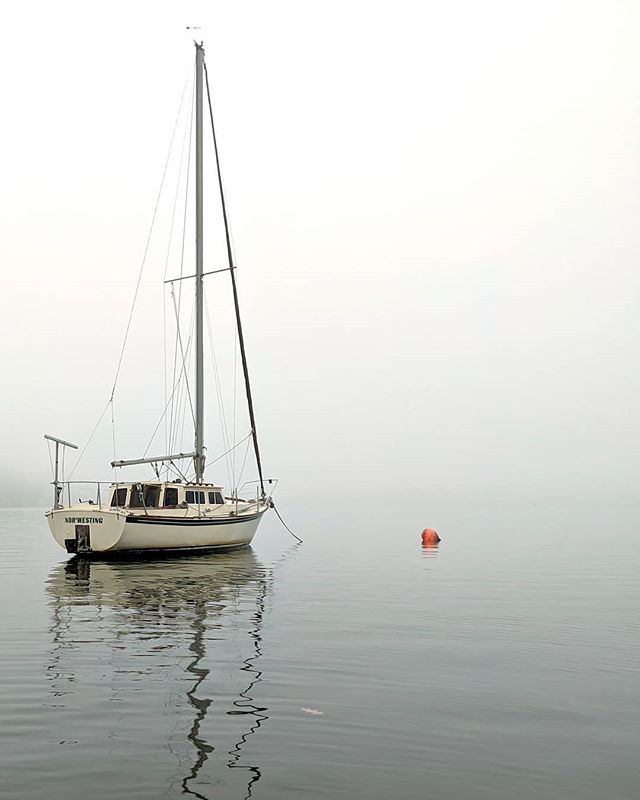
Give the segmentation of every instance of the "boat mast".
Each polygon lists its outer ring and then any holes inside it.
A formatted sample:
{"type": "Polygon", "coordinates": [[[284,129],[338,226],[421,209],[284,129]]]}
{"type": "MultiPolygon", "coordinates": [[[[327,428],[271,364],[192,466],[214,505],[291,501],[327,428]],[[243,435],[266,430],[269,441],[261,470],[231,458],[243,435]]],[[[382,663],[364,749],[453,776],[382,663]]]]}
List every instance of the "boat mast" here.
{"type": "Polygon", "coordinates": [[[205,463],[204,442],[204,368],[203,345],[203,123],[203,74],[204,52],[203,45],[196,42],[196,176],[195,184],[196,192],[196,274],[195,278],[196,308],[196,398],[194,463],[196,484],[202,483],[205,463]]]}

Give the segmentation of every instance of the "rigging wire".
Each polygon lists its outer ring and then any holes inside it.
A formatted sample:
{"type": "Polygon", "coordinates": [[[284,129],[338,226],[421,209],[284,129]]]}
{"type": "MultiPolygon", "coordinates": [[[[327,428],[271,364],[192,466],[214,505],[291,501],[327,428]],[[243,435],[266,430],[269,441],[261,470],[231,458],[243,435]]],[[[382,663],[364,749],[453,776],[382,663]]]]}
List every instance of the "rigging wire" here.
{"type": "Polygon", "coordinates": [[[253,433],[251,430],[247,435],[228,450],[209,462],[205,468],[204,473],[215,463],[220,460],[229,453],[251,438],[253,433]]]}
{"type": "MultiPolygon", "coordinates": [[[[168,452],[171,452],[170,441],[170,428],[167,410],[174,398],[180,382],[183,376],[187,379],[186,357],[188,357],[191,339],[187,343],[186,353],[183,353],[182,365],[177,381],[175,377],[175,368],[178,360],[174,358],[173,386],[170,397],[168,397],[167,348],[166,293],[163,293],[163,301],[162,305],[163,317],[164,371],[164,392],[165,406],[146,448],[143,457],[147,454],[164,419],[165,425],[165,442],[168,452]]],[[[187,139],[187,134],[191,132],[191,125],[185,126],[178,171],[178,176],[171,214],[171,222],[167,244],[167,250],[165,259],[163,279],[166,278],[173,239],[173,233],[175,226],[176,211],[178,206],[178,198],[183,171],[185,150],[187,139]]],[[[177,338],[176,343],[176,352],[178,345],[178,340],[180,336],[180,327],[178,319],[176,319],[177,338]]],[[[185,225],[183,223],[182,238],[182,250],[184,251],[185,225]]],[[[175,295],[173,282],[171,284],[171,290],[173,297],[175,311],[175,295]]],[[[188,187],[186,183],[185,191],[188,195],[188,187]]],[[[183,261],[182,257],[181,262],[181,272],[183,261]]]]}
{"type": "MultiPolygon", "coordinates": [[[[124,337],[114,377],[113,384],[109,398],[96,423],[72,468],[69,478],[70,481],[76,469],[84,455],[103,419],[109,406],[113,401],[123,360],[134,311],[150,244],[151,237],[154,227],[161,196],[173,147],[176,132],[182,108],[189,76],[186,77],[172,133],[152,216],[141,263],[124,337]]],[[[115,442],[115,422],[113,418],[113,437],[115,442]]]]}
{"type": "MultiPolygon", "coordinates": [[[[184,440],[184,430],[187,416],[186,409],[187,402],[188,378],[186,372],[182,384],[186,388],[179,393],[178,400],[173,441],[176,447],[178,442],[180,445],[178,449],[182,450],[182,444],[184,440]],[[177,433],[180,426],[180,434],[177,433]]],[[[187,357],[185,361],[188,359],[193,338],[195,323],[195,304],[193,305],[189,330],[189,337],[187,347],[187,357]]],[[[193,418],[193,407],[192,409],[192,420],[193,418]]]]}
{"type": "MultiPolygon", "coordinates": [[[[115,425],[114,402],[112,397],[111,402],[111,418],[112,434],[113,456],[113,461],[115,465],[117,459],[116,436],[115,425]]],[[[114,472],[114,478],[117,483],[117,468],[114,464],[113,470],[114,472]]]]}
{"type": "MultiPolygon", "coordinates": [[[[191,126],[185,123],[180,156],[177,180],[171,217],[171,221],[167,245],[167,250],[164,267],[163,280],[166,280],[171,250],[177,205],[178,205],[178,197],[182,180],[187,134],[190,134],[191,126]]],[[[166,410],[168,383],[167,356],[167,324],[166,303],[167,297],[166,292],[163,292],[163,356],[164,378],[164,388],[165,410],[166,410]]],[[[165,445],[168,453],[169,435],[168,417],[163,413],[165,424],[165,445]]],[[[183,241],[184,239],[184,225],[183,227],[183,241]]]]}
{"type": "Polygon", "coordinates": [[[175,462],[171,461],[170,464],[176,472],[185,483],[188,483],[188,480],[185,474],[179,469],[175,463],[175,462]]]}
{"type": "MultiPolygon", "coordinates": [[[[175,298],[175,294],[172,290],[171,295],[176,318],[177,334],[177,339],[179,343],[183,364],[183,368],[186,367],[186,357],[182,342],[182,337],[181,337],[178,313],[175,298]]],[[[185,382],[192,418],[195,425],[195,417],[188,378],[185,371],[185,382]]]]}
{"type": "Polygon", "coordinates": [[[234,493],[237,497],[238,489],[240,485],[246,464],[248,454],[250,446],[250,442],[248,442],[246,447],[241,469],[239,474],[235,488],[234,493]]]}
{"type": "MultiPolygon", "coordinates": [[[[167,401],[161,416],[156,426],[145,450],[142,457],[145,458],[152,444],[156,434],[162,422],[165,417],[170,403],[182,379],[184,372],[181,373],[173,388],[171,396],[167,401]]],[[[186,369],[186,364],[183,364],[183,370],[186,369]]]]}
{"type": "MultiPolygon", "coordinates": [[[[195,79],[193,83],[191,107],[190,114],[189,139],[187,165],[185,184],[185,195],[183,212],[182,233],[181,253],[180,258],[180,270],[179,277],[182,278],[184,270],[184,262],[187,220],[189,188],[191,171],[191,160],[193,132],[194,111],[195,99],[195,79]]],[[[172,380],[175,380],[177,365],[178,344],[176,340],[174,347],[173,372],[172,380]]],[[[174,408],[172,404],[169,423],[170,441],[173,436],[172,432],[173,428],[174,408]]],[[[181,308],[182,288],[182,282],[180,280],[178,290],[178,312],[181,308]]],[[[173,292],[173,284],[171,288],[173,292]]]]}
{"type": "MultiPolygon", "coordinates": [[[[169,452],[173,451],[177,437],[177,429],[180,419],[179,413],[183,396],[184,384],[184,370],[186,365],[183,359],[181,370],[177,378],[173,375],[174,384],[177,384],[177,391],[171,400],[170,413],[169,444],[169,452]]],[[[188,359],[191,346],[191,321],[189,327],[189,338],[187,342],[186,354],[188,359]]],[[[177,346],[177,338],[176,340],[176,348],[177,346]]]]}
{"type": "MultiPolygon", "coordinates": [[[[215,346],[212,327],[206,293],[205,295],[205,311],[213,366],[214,380],[218,405],[219,416],[224,447],[229,449],[231,440],[229,436],[225,412],[215,346]]],[[[231,459],[227,457],[227,469],[230,487],[232,484],[231,459]]]]}
{"type": "Polygon", "coordinates": [[[161,196],[173,147],[175,136],[182,107],[188,79],[187,77],[183,90],[171,137],[168,151],[157,196],[147,237],[129,316],[125,330],[125,334],[116,370],[111,396],[112,399],[116,391],[117,380],[120,372],[130,328],[141,282],[142,276],[148,253],[150,241],[154,227],[161,196]]]}
{"type": "MultiPolygon", "coordinates": [[[[237,408],[237,355],[238,353],[237,340],[234,336],[234,367],[233,390],[233,419],[232,430],[233,440],[235,440],[236,434],[237,408]]],[[[235,449],[232,458],[233,470],[232,474],[233,478],[233,485],[237,487],[239,483],[239,478],[236,482],[236,466],[235,449]]]]}
{"type": "MultiPolygon", "coordinates": [[[[188,83],[188,77],[184,85],[173,129],[141,261],[134,293],[109,399],[72,469],[71,478],[105,416],[107,409],[111,406],[112,440],[115,461],[116,457],[116,443],[114,399],[135,309],[164,186],[188,83]]],[[[264,493],[261,464],[254,418],[239,312],[230,235],[218,155],[216,136],[213,121],[209,83],[205,64],[205,74],[216,161],[224,219],[240,347],[252,427],[248,436],[253,438],[261,486],[264,493]]],[[[163,418],[166,418],[167,404],[171,402],[171,412],[169,426],[169,436],[173,425],[174,408],[180,409],[180,391],[183,375],[185,391],[182,398],[185,413],[188,399],[192,418],[195,425],[195,417],[186,366],[186,356],[180,332],[179,315],[183,287],[179,286],[177,306],[174,288],[172,283],[171,294],[177,327],[177,335],[174,350],[173,378],[176,374],[178,346],[183,362],[177,382],[167,402],[166,326],[164,343],[165,349],[164,363],[165,369],[165,408],[151,440],[155,437],[163,418]],[[176,387],[179,393],[176,399],[176,387]]],[[[183,273],[190,166],[191,160],[189,157],[186,176],[180,271],[181,278],[183,273]]],[[[237,415],[237,377],[238,341],[234,342],[233,440],[235,438],[237,415]]],[[[165,264],[165,277],[170,254],[178,193],[176,187],[165,264]]],[[[236,449],[247,437],[226,451],[221,458],[232,451],[232,484],[235,484],[236,449]]],[[[176,437],[181,415],[182,419],[181,440],[184,434],[185,414],[176,416],[174,433],[176,437]]],[[[191,152],[193,121],[193,112],[189,128],[189,153],[191,152]]],[[[182,170],[186,132],[186,128],[182,148],[178,184],[182,170]]],[[[243,461],[240,476],[244,470],[248,453],[248,446],[243,461]]],[[[229,444],[229,437],[227,429],[225,439],[229,444]]],[[[163,315],[166,324],[165,309],[163,304],[163,315]]],[[[190,335],[187,350],[188,354],[191,341],[190,335]]],[[[226,419],[223,414],[224,424],[226,429],[226,419]]]]}
{"type": "Polygon", "coordinates": [[[77,458],[69,476],[70,481],[76,469],[93,438],[105,415],[105,414],[111,403],[111,397],[110,397],[98,419],[88,439],[77,458]]]}
{"type": "Polygon", "coordinates": [[[220,196],[224,224],[228,258],[232,287],[237,327],[244,377],[245,387],[256,461],[260,483],[261,490],[264,496],[264,483],[261,459],[259,449],[251,389],[240,314],[238,293],[234,271],[234,260],[231,245],[230,233],[224,192],[213,116],[211,96],[206,61],[203,64],[214,149],[220,196]]]}

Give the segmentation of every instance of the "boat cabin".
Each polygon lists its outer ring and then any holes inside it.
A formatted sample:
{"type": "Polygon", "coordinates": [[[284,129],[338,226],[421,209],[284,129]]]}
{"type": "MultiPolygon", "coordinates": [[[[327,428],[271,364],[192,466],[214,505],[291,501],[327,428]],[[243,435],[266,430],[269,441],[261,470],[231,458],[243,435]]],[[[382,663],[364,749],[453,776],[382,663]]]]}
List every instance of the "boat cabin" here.
{"type": "Polygon", "coordinates": [[[111,484],[110,507],[115,508],[143,509],[204,507],[211,507],[224,504],[223,487],[211,484],[190,484],[154,482],[148,482],[111,484]]]}

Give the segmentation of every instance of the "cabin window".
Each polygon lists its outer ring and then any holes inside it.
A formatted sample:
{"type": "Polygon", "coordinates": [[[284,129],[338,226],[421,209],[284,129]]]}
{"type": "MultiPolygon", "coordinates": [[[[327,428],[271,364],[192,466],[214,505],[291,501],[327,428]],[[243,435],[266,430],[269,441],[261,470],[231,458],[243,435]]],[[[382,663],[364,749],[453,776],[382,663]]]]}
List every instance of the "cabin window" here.
{"type": "Polygon", "coordinates": [[[153,485],[149,485],[144,487],[144,500],[146,508],[153,508],[158,507],[159,503],[160,491],[160,486],[153,485]]]}
{"type": "Polygon", "coordinates": [[[163,506],[166,508],[173,508],[177,507],[178,503],[178,489],[173,487],[165,488],[164,495],[163,506]]]}
{"type": "Polygon", "coordinates": [[[208,492],[209,504],[223,504],[224,500],[220,492],[208,492]]]}
{"type": "Polygon", "coordinates": [[[111,501],[111,507],[123,507],[126,505],[127,491],[127,487],[123,487],[114,490],[111,501]]]}
{"type": "Polygon", "coordinates": [[[186,497],[186,502],[189,504],[205,504],[205,491],[186,491],[185,495],[186,497]]]}
{"type": "Polygon", "coordinates": [[[147,485],[133,484],[130,502],[130,508],[153,508],[158,507],[160,491],[160,487],[156,485],[147,485]]]}
{"type": "Polygon", "coordinates": [[[144,508],[143,495],[143,487],[139,484],[133,484],[131,492],[130,502],[129,504],[130,508],[144,508]]]}

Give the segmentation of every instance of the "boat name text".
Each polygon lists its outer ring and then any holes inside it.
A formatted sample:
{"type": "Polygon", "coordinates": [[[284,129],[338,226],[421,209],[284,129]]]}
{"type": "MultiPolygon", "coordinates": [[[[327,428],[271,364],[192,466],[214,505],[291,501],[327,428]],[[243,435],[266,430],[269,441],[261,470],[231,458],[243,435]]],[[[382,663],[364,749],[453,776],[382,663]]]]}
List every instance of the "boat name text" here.
{"type": "Polygon", "coordinates": [[[87,524],[94,523],[103,524],[103,518],[91,517],[65,517],[65,523],[70,524],[87,524]]]}

